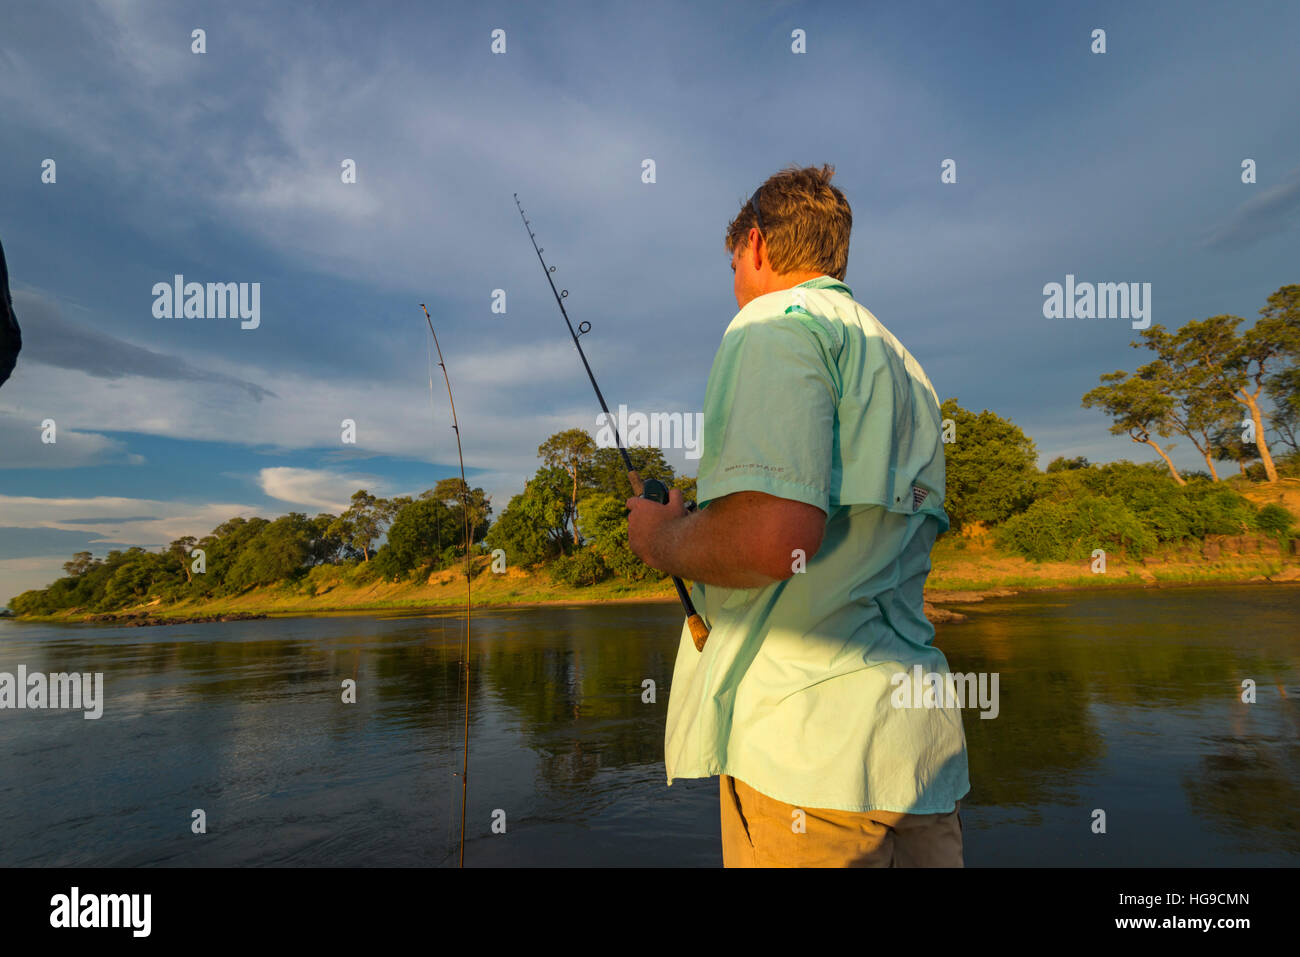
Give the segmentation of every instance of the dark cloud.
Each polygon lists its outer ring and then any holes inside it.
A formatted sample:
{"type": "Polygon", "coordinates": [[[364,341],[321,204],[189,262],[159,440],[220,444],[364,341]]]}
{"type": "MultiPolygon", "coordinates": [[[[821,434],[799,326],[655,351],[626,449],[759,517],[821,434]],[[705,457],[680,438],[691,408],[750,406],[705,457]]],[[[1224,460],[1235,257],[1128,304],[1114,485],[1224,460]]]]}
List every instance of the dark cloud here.
{"type": "Polygon", "coordinates": [[[109,517],[99,516],[101,517],[77,518],[59,518],[59,524],[95,524],[99,525],[146,521],[154,521],[162,516],[109,517]]]}
{"type": "Polygon", "coordinates": [[[1280,184],[1261,193],[1242,204],[1229,220],[1207,238],[1205,245],[1213,250],[1228,247],[1241,248],[1295,226],[1300,208],[1300,167],[1295,167],[1280,184]]]}
{"type": "Polygon", "coordinates": [[[41,297],[27,292],[14,292],[14,308],[22,324],[24,339],[23,360],[80,371],[99,378],[114,379],[132,375],[164,380],[213,382],[243,389],[256,401],[275,396],[273,392],[249,381],[199,368],[178,357],[140,347],[97,330],[62,319],[55,305],[41,297]]]}
{"type": "MultiPolygon", "coordinates": [[[[0,527],[0,559],[21,558],[44,556],[70,556],[79,551],[91,551],[101,556],[111,549],[125,549],[132,546],[125,543],[106,541],[96,534],[44,527],[0,527]]],[[[106,524],[119,520],[105,519],[106,524]]]]}

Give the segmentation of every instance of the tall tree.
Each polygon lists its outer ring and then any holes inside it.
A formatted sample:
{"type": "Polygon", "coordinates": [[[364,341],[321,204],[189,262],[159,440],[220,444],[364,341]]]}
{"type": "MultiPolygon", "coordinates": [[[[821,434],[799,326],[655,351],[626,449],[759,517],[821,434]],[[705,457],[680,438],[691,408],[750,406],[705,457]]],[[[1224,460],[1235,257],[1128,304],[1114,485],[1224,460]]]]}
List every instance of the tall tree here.
{"type": "Polygon", "coordinates": [[[1167,439],[1172,431],[1170,419],[1174,399],[1162,392],[1160,383],[1119,370],[1099,377],[1103,384],[1091,390],[1083,397],[1082,404],[1085,408],[1099,407],[1114,420],[1109,430],[1113,434],[1128,434],[1134,442],[1151,446],[1164,461],[1175,481],[1180,485],[1186,485],[1167,452],[1152,437],[1152,432],[1167,439]]]}
{"type": "Polygon", "coordinates": [[[1252,442],[1248,443],[1243,441],[1241,428],[1235,424],[1217,430],[1212,437],[1215,458],[1237,462],[1242,477],[1247,476],[1247,463],[1259,457],[1256,445],[1252,442]]]}
{"type": "MultiPolygon", "coordinates": [[[[590,490],[626,500],[631,494],[625,463],[616,447],[605,447],[597,450],[593,456],[591,465],[588,471],[589,480],[586,487],[590,490]]],[[[626,449],[634,467],[642,479],[654,478],[669,484],[674,484],[674,469],[667,463],[660,448],[649,446],[637,446],[626,449]]]]}
{"type": "Polygon", "coordinates": [[[97,564],[97,562],[90,551],[76,552],[72,560],[63,564],[63,568],[66,574],[71,577],[78,577],[84,574],[97,564]]]}
{"type": "Polygon", "coordinates": [[[1282,369],[1297,350],[1297,313],[1293,294],[1287,291],[1298,287],[1285,287],[1269,297],[1269,305],[1261,310],[1262,318],[1239,338],[1235,330],[1243,320],[1237,316],[1221,315],[1186,323],[1175,335],[1178,346],[1197,358],[1206,382],[1246,408],[1255,434],[1253,438],[1268,481],[1276,483],[1278,475],[1265,435],[1263,416],[1259,400],[1267,381],[1282,369]]]}
{"type": "Polygon", "coordinates": [[[563,468],[571,476],[571,492],[567,517],[572,523],[573,543],[576,549],[580,541],[577,510],[579,484],[592,462],[597,446],[588,432],[582,429],[570,429],[553,435],[538,448],[538,455],[547,466],[563,468]]]}
{"type": "Polygon", "coordinates": [[[1266,390],[1273,403],[1273,411],[1269,416],[1273,428],[1277,433],[1279,442],[1287,446],[1294,452],[1300,452],[1300,370],[1300,366],[1283,370],[1273,375],[1266,384],[1266,390]]]}
{"type": "Polygon", "coordinates": [[[330,528],[330,532],[341,536],[351,545],[362,553],[363,561],[368,563],[371,546],[380,537],[388,509],[388,502],[374,496],[363,489],[354,493],[351,498],[351,505],[330,528]]]}
{"type": "Polygon", "coordinates": [[[458,530],[456,541],[461,541],[464,536],[465,508],[468,507],[470,538],[471,543],[480,541],[486,532],[489,518],[492,512],[490,500],[482,488],[472,488],[458,476],[441,479],[433,489],[424,491],[419,497],[436,499],[448,507],[455,514],[458,530]]]}
{"type": "MultiPolygon", "coordinates": [[[[1253,395],[1258,398],[1261,383],[1276,403],[1280,392],[1284,400],[1270,418],[1279,433],[1290,438],[1289,444],[1295,449],[1295,433],[1286,429],[1287,420],[1294,424],[1298,397],[1296,390],[1300,385],[1300,310],[1300,285],[1292,284],[1280,288],[1268,298],[1266,306],[1259,311],[1261,317],[1243,337],[1242,356],[1251,362],[1249,372],[1256,387],[1253,395]]],[[[1267,473],[1273,464],[1265,440],[1261,440],[1261,456],[1267,473]]],[[[1262,432],[1263,426],[1254,407],[1251,412],[1256,415],[1256,430],[1262,432]]],[[[1277,481],[1274,467],[1270,473],[1270,481],[1277,481]]]]}
{"type": "Polygon", "coordinates": [[[197,544],[196,538],[192,536],[184,536],[170,543],[167,550],[169,555],[178,562],[185,575],[187,583],[192,582],[191,561],[191,551],[197,544]]]}
{"type": "Polygon", "coordinates": [[[546,468],[526,484],[524,492],[513,497],[499,518],[487,532],[486,541],[490,548],[503,548],[511,565],[529,565],[561,552],[566,530],[567,501],[562,483],[566,477],[562,469],[546,468]]]}
{"type": "Polygon", "coordinates": [[[1137,375],[1154,383],[1171,399],[1168,421],[1173,431],[1187,438],[1202,456],[1214,481],[1219,480],[1215,462],[1213,435],[1236,420],[1237,407],[1232,398],[1219,387],[1201,363],[1196,350],[1190,347],[1188,341],[1170,333],[1158,323],[1141,332],[1142,342],[1130,343],[1136,349],[1144,344],[1158,355],[1157,360],[1138,368],[1137,375]]]}

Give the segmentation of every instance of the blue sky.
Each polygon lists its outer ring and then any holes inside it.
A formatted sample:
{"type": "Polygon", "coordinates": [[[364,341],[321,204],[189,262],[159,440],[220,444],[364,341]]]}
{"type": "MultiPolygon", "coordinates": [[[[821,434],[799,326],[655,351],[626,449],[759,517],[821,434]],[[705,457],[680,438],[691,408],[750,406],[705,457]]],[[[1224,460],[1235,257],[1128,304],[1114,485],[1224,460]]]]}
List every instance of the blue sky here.
{"type": "MultiPolygon", "coordinates": [[[[456,470],[445,394],[429,395],[426,327],[417,303],[429,303],[456,389],[468,467],[500,509],[537,466],[536,446],[560,428],[596,428],[594,402],[511,198],[518,191],[576,320],[594,324],[584,345],[610,402],[648,411],[698,411],[715,347],[736,310],[723,231],[757,184],[785,165],[833,163],[855,217],[847,283],[921,362],[940,395],[1011,417],[1037,442],[1044,463],[1057,454],[1152,459],[1078,401],[1102,373],[1141,363],[1125,320],[1044,320],[1042,287],[1071,273],[1083,282],[1152,282],[1155,321],[1171,326],[1225,312],[1253,319],[1271,291],[1294,281],[1300,203],[1300,89],[1294,53],[1300,10],[1296,4],[826,4],[822,3],[455,5],[96,3],[65,5],[14,2],[0,13],[0,225],[26,349],[0,396],[0,600],[53,579],[70,553],[202,534],[229,517],[334,510],[359,486],[383,495],[414,494],[456,470]],[[178,273],[195,282],[261,282],[261,323],[154,318],[152,285],[178,273]],[[341,419],[357,420],[357,445],[340,443],[341,419]],[[39,442],[44,418],[57,421],[57,444],[39,442]],[[1245,157],[1258,163],[1258,184],[1240,182],[1245,157]],[[1107,53],[1090,52],[1092,29],[1106,29],[1107,53]],[[940,163],[956,160],[957,183],[940,183],[940,163]],[[491,313],[492,290],[506,290],[507,314],[491,313]],[[791,53],[793,29],[806,30],[807,54],[791,53]],[[56,159],[57,183],[41,183],[43,159],[56,159]],[[191,53],[193,28],[205,29],[207,53],[191,53]],[[357,162],[357,183],[339,181],[345,158],[357,162]],[[506,30],[506,53],[489,49],[495,28],[506,30]],[[642,183],[643,159],[655,160],[656,183],[642,183]]],[[[1174,459],[1194,467],[1194,451],[1179,443],[1174,459]]]]}

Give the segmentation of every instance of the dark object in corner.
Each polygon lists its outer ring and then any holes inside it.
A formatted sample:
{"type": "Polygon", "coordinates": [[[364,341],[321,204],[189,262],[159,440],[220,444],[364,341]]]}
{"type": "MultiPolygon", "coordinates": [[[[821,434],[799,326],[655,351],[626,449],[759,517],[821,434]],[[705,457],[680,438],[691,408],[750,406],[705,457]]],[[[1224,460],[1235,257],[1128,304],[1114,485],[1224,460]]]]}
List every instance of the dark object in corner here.
{"type": "Polygon", "coordinates": [[[22,344],[20,330],[12,306],[7,269],[2,244],[0,244],[0,386],[8,379],[15,365],[22,344]]]}

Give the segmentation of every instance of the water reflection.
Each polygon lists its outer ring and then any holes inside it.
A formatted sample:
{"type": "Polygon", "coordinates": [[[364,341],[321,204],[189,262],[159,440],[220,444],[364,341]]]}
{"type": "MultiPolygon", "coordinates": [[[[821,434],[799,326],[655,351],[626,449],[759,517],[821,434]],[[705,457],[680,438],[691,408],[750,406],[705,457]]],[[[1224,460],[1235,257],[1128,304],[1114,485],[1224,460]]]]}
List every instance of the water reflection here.
{"type": "MultiPolygon", "coordinates": [[[[0,745],[8,759],[0,787],[0,863],[7,865],[454,865],[458,830],[463,700],[460,621],[453,615],[251,620],[147,629],[42,626],[0,621],[0,670],[103,671],[107,702],[98,722],[68,712],[0,711],[0,745]],[[191,833],[191,811],[207,813],[208,834],[191,833]],[[343,704],[342,684],[356,681],[357,703],[343,704]]],[[[1000,715],[992,721],[965,714],[973,790],[964,803],[968,865],[1295,864],[1300,853],[1295,811],[1300,773],[1300,692],[1295,631],[1300,590],[1260,587],[1024,595],[972,606],[970,621],[941,627],[939,641],[955,671],[1000,672],[1000,715]],[[1258,683],[1256,704],[1239,701],[1244,678],[1258,683]],[[1091,832],[1096,809],[1106,811],[1107,834],[1091,832]]],[[[715,779],[664,786],[662,738],[679,623],[673,604],[477,611],[471,671],[470,864],[720,864],[715,779]],[[657,702],[641,701],[646,678],[657,684],[657,702]],[[504,836],[489,829],[498,810],[507,816],[504,836]]]]}

